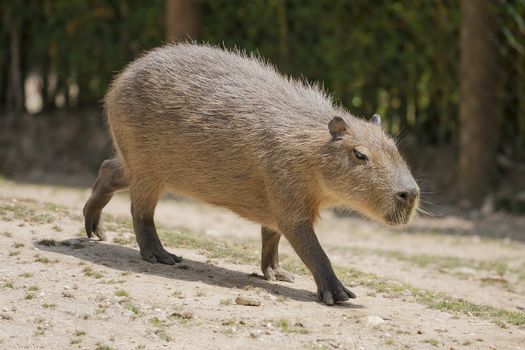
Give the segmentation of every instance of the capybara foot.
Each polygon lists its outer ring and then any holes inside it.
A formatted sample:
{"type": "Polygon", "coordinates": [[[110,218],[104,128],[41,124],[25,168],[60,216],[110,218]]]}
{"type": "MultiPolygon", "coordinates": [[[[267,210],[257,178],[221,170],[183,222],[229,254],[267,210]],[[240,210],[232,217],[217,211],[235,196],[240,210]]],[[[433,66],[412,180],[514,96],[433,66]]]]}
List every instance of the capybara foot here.
{"type": "Polygon", "coordinates": [[[85,230],[88,238],[92,238],[94,233],[100,240],[105,241],[107,237],[103,231],[102,226],[100,222],[101,214],[101,210],[97,210],[91,207],[90,208],[89,201],[84,208],[83,212],[85,220],[85,230]]]}
{"type": "Polygon", "coordinates": [[[145,250],[141,250],[141,255],[144,260],[150,263],[159,263],[163,264],[172,265],[182,262],[182,258],[163,249],[155,249],[147,250],[143,249],[145,250]]]}
{"type": "Polygon", "coordinates": [[[327,305],[333,305],[334,303],[346,301],[350,298],[356,298],[357,296],[351,291],[344,287],[344,286],[337,278],[333,277],[324,281],[318,288],[317,295],[317,299],[319,302],[323,302],[327,305]]]}
{"type": "Polygon", "coordinates": [[[268,267],[263,270],[263,273],[266,280],[271,281],[276,281],[294,282],[294,276],[279,267],[276,268],[268,267]]]}

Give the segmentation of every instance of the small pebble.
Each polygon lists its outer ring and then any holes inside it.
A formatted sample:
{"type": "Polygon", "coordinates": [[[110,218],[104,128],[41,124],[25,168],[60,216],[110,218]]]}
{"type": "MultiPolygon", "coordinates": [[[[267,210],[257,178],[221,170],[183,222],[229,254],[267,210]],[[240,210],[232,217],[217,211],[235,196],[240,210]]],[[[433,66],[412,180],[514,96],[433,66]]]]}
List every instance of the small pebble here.
{"type": "Polygon", "coordinates": [[[240,305],[251,306],[260,306],[261,304],[262,303],[258,300],[254,298],[247,297],[241,296],[237,296],[235,300],[236,304],[240,305]]]}
{"type": "Polygon", "coordinates": [[[365,319],[365,323],[370,326],[375,327],[380,325],[384,323],[385,321],[381,317],[373,315],[369,316],[368,315],[365,319]]]}

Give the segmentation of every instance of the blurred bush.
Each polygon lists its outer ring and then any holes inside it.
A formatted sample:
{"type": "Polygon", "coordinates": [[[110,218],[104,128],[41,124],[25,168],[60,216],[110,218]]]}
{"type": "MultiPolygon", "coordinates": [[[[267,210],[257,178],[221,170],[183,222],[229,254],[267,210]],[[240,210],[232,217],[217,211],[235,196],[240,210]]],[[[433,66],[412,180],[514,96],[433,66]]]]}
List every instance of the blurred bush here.
{"type": "MultiPolygon", "coordinates": [[[[258,52],[285,72],[294,76],[322,82],[329,91],[354,114],[368,117],[377,112],[383,115],[389,131],[395,135],[407,129],[407,135],[417,135],[417,144],[435,146],[457,142],[460,74],[459,67],[459,33],[461,17],[460,2],[455,0],[404,0],[400,1],[326,0],[281,1],[276,0],[200,0],[200,41],[258,52]]],[[[27,97],[27,82],[31,77],[37,86],[40,99],[31,112],[100,107],[100,101],[112,76],[143,51],[162,44],[165,39],[166,0],[134,1],[104,0],[13,0],[0,2],[2,25],[0,34],[0,118],[17,110],[16,99],[17,93],[27,97]]],[[[525,0],[498,0],[493,2],[497,11],[498,73],[502,80],[500,92],[504,122],[500,132],[499,153],[507,163],[525,159],[525,0]]],[[[18,110],[29,107],[27,101],[18,110]]]]}

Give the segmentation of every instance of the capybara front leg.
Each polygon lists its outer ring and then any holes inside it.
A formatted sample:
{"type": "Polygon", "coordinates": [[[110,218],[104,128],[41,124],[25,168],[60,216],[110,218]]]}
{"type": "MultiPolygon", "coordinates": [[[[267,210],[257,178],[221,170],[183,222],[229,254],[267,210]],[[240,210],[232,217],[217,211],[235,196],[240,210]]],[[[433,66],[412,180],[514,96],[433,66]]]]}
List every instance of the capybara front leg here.
{"type": "Polygon", "coordinates": [[[276,231],[263,226],[261,230],[262,240],[262,247],[261,266],[264,277],[268,280],[275,280],[293,282],[294,278],[293,275],[285,271],[280,267],[278,253],[278,247],[281,234],[276,231]]]}
{"type": "Polygon", "coordinates": [[[310,223],[305,222],[300,224],[293,224],[282,228],[282,231],[292,246],[303,262],[309,269],[312,273],[317,285],[317,299],[328,305],[332,305],[337,302],[345,301],[356,296],[354,293],[344,287],[337,277],[326,254],[321,247],[313,228],[310,223]]]}
{"type": "Polygon", "coordinates": [[[101,166],[90,197],[83,208],[83,212],[85,220],[85,229],[89,239],[94,234],[102,240],[106,239],[101,226],[100,219],[102,210],[111,199],[113,195],[116,191],[126,189],[129,185],[129,180],[122,165],[118,159],[110,159],[104,161],[101,166]]]}
{"type": "Polygon", "coordinates": [[[130,188],[132,202],[131,209],[133,220],[133,225],[142,258],[151,263],[161,263],[171,265],[182,261],[182,258],[168,252],[163,246],[158,236],[154,221],[154,212],[158,197],[158,192],[141,185],[136,184],[130,188]]]}

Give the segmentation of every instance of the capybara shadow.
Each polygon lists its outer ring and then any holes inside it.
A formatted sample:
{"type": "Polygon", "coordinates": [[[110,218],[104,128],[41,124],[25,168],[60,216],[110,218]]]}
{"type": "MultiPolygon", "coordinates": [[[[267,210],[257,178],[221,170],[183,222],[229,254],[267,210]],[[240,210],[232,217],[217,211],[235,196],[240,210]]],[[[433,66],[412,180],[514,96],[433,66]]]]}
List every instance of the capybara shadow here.
{"type": "MultiPolygon", "coordinates": [[[[273,295],[286,297],[297,301],[312,302],[314,294],[308,291],[270,282],[257,275],[253,275],[190,259],[184,258],[183,263],[184,268],[178,268],[182,265],[152,264],[142,260],[136,249],[125,246],[91,240],[74,238],[57,242],[55,246],[46,246],[35,243],[36,247],[41,250],[72,256],[78,259],[106,266],[116,270],[149,274],[184,281],[199,281],[210,285],[241,289],[251,286],[263,289],[273,295]]],[[[350,308],[360,308],[362,306],[348,303],[340,303],[337,307],[350,308]]]]}

